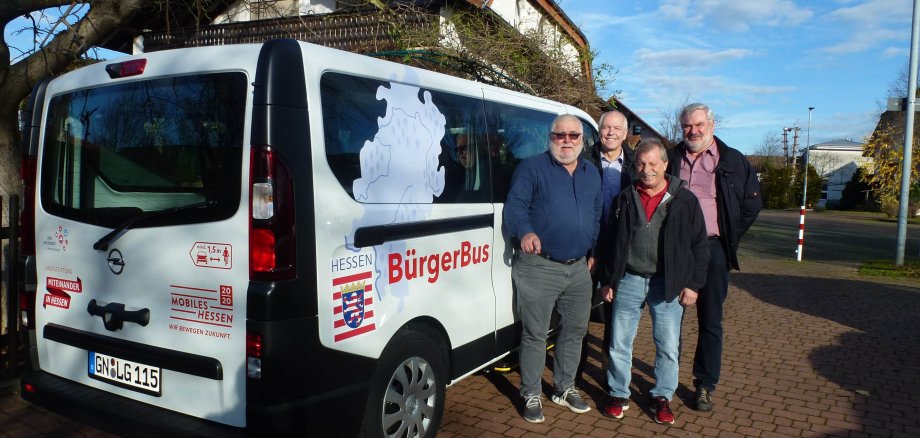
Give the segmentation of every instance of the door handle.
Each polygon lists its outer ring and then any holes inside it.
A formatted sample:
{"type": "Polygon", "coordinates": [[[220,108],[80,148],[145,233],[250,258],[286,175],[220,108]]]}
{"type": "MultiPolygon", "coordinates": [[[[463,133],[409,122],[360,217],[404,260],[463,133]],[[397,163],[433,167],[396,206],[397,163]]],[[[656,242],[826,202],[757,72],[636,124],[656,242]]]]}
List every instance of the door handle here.
{"type": "Polygon", "coordinates": [[[122,303],[110,303],[104,306],[97,304],[96,300],[94,298],[89,302],[87,310],[90,315],[94,316],[98,316],[102,318],[105,328],[110,331],[115,331],[120,330],[123,326],[124,322],[130,322],[135,323],[141,326],[146,326],[149,322],[150,314],[149,309],[145,308],[133,311],[125,310],[125,305],[122,303]]]}

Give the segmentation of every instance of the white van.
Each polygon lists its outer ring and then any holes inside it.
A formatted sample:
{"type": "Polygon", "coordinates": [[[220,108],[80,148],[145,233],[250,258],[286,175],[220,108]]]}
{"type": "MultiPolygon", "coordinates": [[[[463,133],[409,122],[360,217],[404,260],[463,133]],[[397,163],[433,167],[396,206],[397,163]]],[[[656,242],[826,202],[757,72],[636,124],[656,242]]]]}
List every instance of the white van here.
{"type": "Polygon", "coordinates": [[[306,435],[435,436],[443,414],[446,387],[514,351],[518,338],[510,271],[511,244],[501,225],[503,202],[515,163],[546,148],[551,121],[560,113],[572,113],[584,120],[586,145],[596,141],[596,127],[586,113],[566,105],[433,72],[291,40],[275,40],[262,44],[204,47],[143,54],[88,66],[36,86],[25,136],[23,174],[28,199],[24,240],[32,279],[21,319],[31,334],[31,369],[22,379],[23,398],[129,435],[179,434],[213,436],[280,433],[306,435]]]}

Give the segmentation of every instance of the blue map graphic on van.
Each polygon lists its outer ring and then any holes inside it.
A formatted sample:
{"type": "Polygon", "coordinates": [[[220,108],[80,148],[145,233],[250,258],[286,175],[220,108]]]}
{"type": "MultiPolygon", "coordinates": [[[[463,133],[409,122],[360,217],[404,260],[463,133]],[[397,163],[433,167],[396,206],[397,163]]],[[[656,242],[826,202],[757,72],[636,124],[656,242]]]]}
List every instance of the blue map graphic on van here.
{"type": "MultiPolygon", "coordinates": [[[[421,220],[427,217],[435,197],[440,196],[445,188],[445,169],[440,167],[441,141],[445,134],[446,118],[434,103],[430,92],[425,90],[420,101],[420,87],[391,82],[389,88],[383,86],[377,87],[376,98],[387,103],[385,115],[377,120],[378,129],[372,140],[365,141],[360,152],[360,165],[361,177],[354,180],[352,188],[355,199],[366,206],[375,205],[373,209],[365,208],[365,216],[354,223],[356,228],[364,225],[388,223],[399,223],[421,220]]],[[[387,291],[398,300],[397,310],[402,312],[408,292],[407,282],[391,285],[385,285],[384,267],[375,267],[376,274],[375,289],[379,299],[383,300],[387,291]]],[[[376,260],[386,260],[376,256],[381,253],[401,253],[405,251],[406,242],[389,242],[374,248],[376,260]]]]}
{"type": "Polygon", "coordinates": [[[438,157],[441,153],[440,141],[445,133],[446,118],[433,103],[430,92],[424,92],[424,102],[418,100],[419,88],[392,82],[391,88],[378,87],[376,98],[387,102],[386,114],[378,120],[378,130],[373,140],[365,142],[360,152],[361,177],[353,181],[353,193],[358,202],[383,203],[432,203],[435,196],[439,196],[444,188],[445,170],[439,167],[438,157]]]}

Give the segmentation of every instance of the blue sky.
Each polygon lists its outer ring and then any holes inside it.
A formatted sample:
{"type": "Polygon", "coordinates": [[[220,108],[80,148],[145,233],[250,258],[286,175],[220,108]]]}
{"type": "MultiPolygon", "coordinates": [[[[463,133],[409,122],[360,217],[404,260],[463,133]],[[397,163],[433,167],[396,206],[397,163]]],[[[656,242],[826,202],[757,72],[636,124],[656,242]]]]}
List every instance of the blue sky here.
{"type": "Polygon", "coordinates": [[[809,109],[812,105],[811,144],[845,137],[860,142],[873,130],[890,84],[896,80],[909,59],[913,1],[905,0],[586,0],[556,0],[563,10],[580,28],[599,55],[595,62],[606,62],[618,69],[612,88],[621,90],[621,101],[657,130],[662,111],[679,107],[687,100],[707,103],[724,121],[715,134],[734,147],[751,154],[761,145],[764,135],[770,132],[781,135],[783,127],[801,126],[800,145],[805,144],[809,109]]]}

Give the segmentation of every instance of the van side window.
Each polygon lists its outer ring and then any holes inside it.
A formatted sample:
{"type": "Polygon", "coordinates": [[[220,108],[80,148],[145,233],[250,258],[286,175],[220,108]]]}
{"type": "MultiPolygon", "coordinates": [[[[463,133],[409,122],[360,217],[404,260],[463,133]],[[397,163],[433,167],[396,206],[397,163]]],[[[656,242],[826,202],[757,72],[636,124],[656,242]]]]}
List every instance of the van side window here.
{"type": "Polygon", "coordinates": [[[482,101],[478,99],[438,92],[431,92],[432,99],[436,106],[443,112],[446,119],[446,131],[441,143],[442,152],[439,158],[439,164],[444,169],[445,185],[441,195],[435,198],[435,203],[490,203],[491,177],[489,170],[488,139],[484,133],[482,101]]]}
{"type": "Polygon", "coordinates": [[[483,130],[482,100],[395,83],[331,72],[320,78],[324,139],[328,163],[342,188],[358,202],[391,203],[455,203],[488,202],[491,191],[491,176],[488,165],[488,142],[483,130]],[[415,193],[404,198],[400,193],[410,186],[415,193]],[[418,196],[418,190],[427,191],[423,196],[418,196]]]}
{"type": "Polygon", "coordinates": [[[593,147],[599,140],[599,135],[592,124],[582,119],[581,121],[583,126],[583,137],[584,146],[583,155],[587,157],[590,156],[590,151],[593,147]]]}
{"type": "Polygon", "coordinates": [[[517,164],[523,159],[543,152],[548,149],[550,125],[556,116],[556,114],[494,102],[485,102],[485,111],[488,122],[489,154],[492,161],[491,170],[494,182],[492,198],[494,202],[501,203],[505,201],[512,174],[517,164]]]}
{"type": "Polygon", "coordinates": [[[365,142],[373,141],[377,128],[378,119],[385,117],[386,103],[376,99],[376,90],[383,82],[335,73],[325,73],[321,80],[321,92],[324,140],[327,160],[338,181],[346,192],[352,194],[352,182],[361,176],[360,161],[360,151],[365,142]]]}

